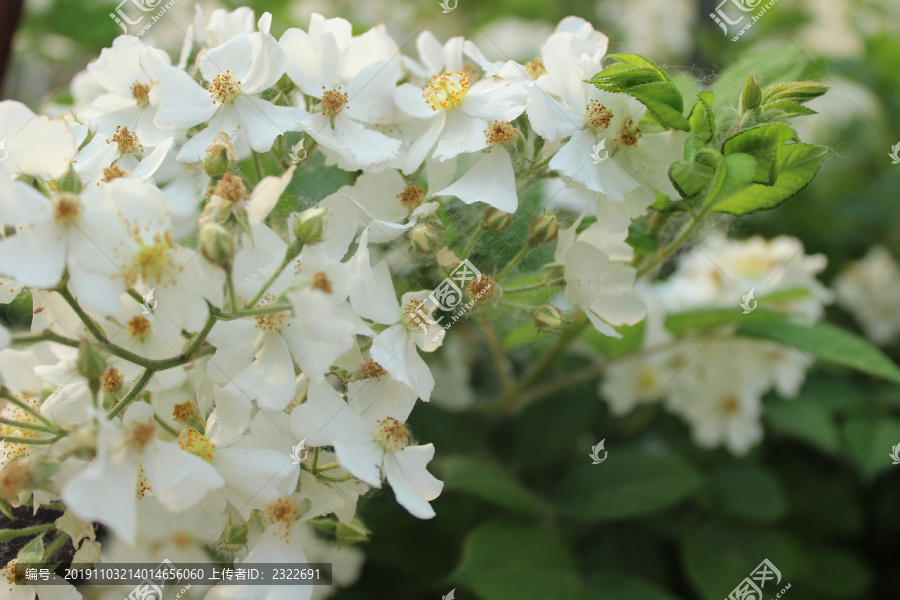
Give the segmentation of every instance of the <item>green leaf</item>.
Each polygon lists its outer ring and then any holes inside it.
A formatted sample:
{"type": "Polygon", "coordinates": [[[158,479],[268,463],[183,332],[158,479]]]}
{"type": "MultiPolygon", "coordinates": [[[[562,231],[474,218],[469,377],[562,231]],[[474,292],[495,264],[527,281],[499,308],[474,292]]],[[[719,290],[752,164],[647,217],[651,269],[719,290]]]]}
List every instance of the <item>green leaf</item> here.
{"type": "Polygon", "coordinates": [[[705,142],[711,142],[714,138],[716,133],[715,118],[712,106],[714,97],[712,91],[705,91],[698,94],[699,99],[692,109],[688,119],[691,128],[690,132],[697,136],[705,142]]]}
{"type": "Polygon", "coordinates": [[[700,194],[709,184],[713,177],[714,171],[709,165],[698,162],[697,157],[698,152],[708,147],[699,137],[691,135],[685,139],[685,158],[674,162],[669,168],[669,177],[674,186],[679,192],[683,198],[692,198],[700,194]]]}
{"type": "Polygon", "coordinates": [[[743,322],[736,333],[744,336],[771,340],[791,348],[797,348],[809,355],[842,366],[850,368],[895,382],[900,384],[900,369],[878,349],[865,340],[834,326],[824,323],[811,326],[800,325],[784,321],[768,321],[743,322]]]}
{"type": "Polygon", "coordinates": [[[646,106],[655,119],[664,126],[689,132],[691,125],[683,115],[684,107],[683,99],[679,90],[666,73],[653,62],[638,54],[609,54],[609,58],[619,61],[607,67],[588,81],[602,90],[617,93],[625,93],[634,97],[646,106]]]}
{"type": "Polygon", "coordinates": [[[837,452],[840,445],[840,438],[839,431],[827,407],[817,404],[813,399],[800,398],[791,400],[777,399],[767,404],[764,412],[766,421],[776,430],[806,442],[814,446],[833,454],[837,452]]]}
{"type": "Polygon", "coordinates": [[[605,357],[613,357],[632,353],[639,349],[643,341],[646,319],[632,326],[617,326],[613,328],[624,337],[618,339],[604,335],[592,328],[583,334],[581,338],[605,357]]]}
{"type": "Polygon", "coordinates": [[[900,442],[900,421],[885,417],[871,417],[863,416],[850,419],[844,424],[844,434],[846,441],[849,455],[865,479],[872,479],[880,472],[892,466],[893,461],[890,456],[892,447],[900,442]]]}
{"type": "Polygon", "coordinates": [[[797,136],[791,127],[781,124],[767,124],[752,127],[741,131],[727,139],[723,145],[723,153],[727,155],[735,153],[751,154],[757,161],[757,170],[752,182],[768,185],[774,184],[776,180],[776,174],[775,170],[778,149],[797,136]]]}
{"type": "Polygon", "coordinates": [[[830,87],[814,81],[795,81],[770,85],[762,90],[762,111],[773,116],[788,117],[809,114],[816,114],[816,111],[803,106],[802,104],[822,95],[828,91],[830,87]]]}
{"type": "Polygon", "coordinates": [[[864,561],[857,555],[835,547],[816,545],[811,545],[808,550],[812,565],[810,576],[802,580],[804,584],[827,598],[855,598],[860,596],[867,588],[871,579],[871,574],[864,561]]]}
{"type": "Polygon", "coordinates": [[[557,538],[534,526],[504,521],[490,521],[469,534],[464,543],[462,559],[451,579],[473,590],[484,600],[545,600],[550,597],[556,600],[579,600],[583,594],[583,588],[575,570],[576,560],[569,550],[557,538]]]}
{"type": "Polygon", "coordinates": [[[634,451],[617,450],[613,448],[609,452],[607,460],[599,465],[585,464],[571,471],[560,485],[563,495],[559,505],[560,514],[573,521],[592,522],[619,520],[659,512],[690,496],[702,483],[700,475],[689,465],[677,457],[663,456],[634,451]]]}
{"type": "Polygon", "coordinates": [[[712,156],[715,164],[714,175],[702,206],[707,207],[714,206],[724,199],[728,198],[738,190],[748,185],[753,179],[757,164],[756,158],[748,154],[737,153],[722,157],[722,155],[713,150],[701,154],[701,160],[703,156],[712,156]]]}
{"type": "Polygon", "coordinates": [[[736,325],[750,321],[762,321],[767,322],[771,319],[783,319],[784,315],[758,307],[753,311],[745,315],[740,311],[738,306],[734,308],[719,308],[701,309],[666,315],[665,326],[672,334],[680,335],[692,330],[703,329],[716,329],[722,327],[731,322],[736,325]]]}
{"type": "Polygon", "coordinates": [[[618,572],[603,572],[590,575],[586,582],[588,590],[586,600],[679,600],[679,598],[658,587],[640,579],[618,572]]]}
{"type": "Polygon", "coordinates": [[[17,561],[21,563],[39,563],[43,562],[44,550],[43,538],[46,533],[41,533],[41,534],[32,539],[29,543],[20,550],[17,556],[17,561]]]}
{"type": "Polygon", "coordinates": [[[486,460],[461,455],[448,457],[442,461],[443,480],[447,489],[461,491],[506,508],[534,516],[539,515],[543,509],[541,501],[504,470],[486,460]]]}
{"type": "Polygon", "coordinates": [[[754,522],[773,522],[784,516],[788,508],[787,496],[777,478],[766,469],[753,465],[730,465],[718,469],[709,476],[709,485],[720,504],[722,512],[726,515],[754,522]]]}
{"type": "Polygon", "coordinates": [[[646,254],[653,253],[659,250],[660,246],[659,240],[656,235],[651,233],[643,227],[633,222],[629,227],[626,243],[632,247],[638,254],[646,254]]]}

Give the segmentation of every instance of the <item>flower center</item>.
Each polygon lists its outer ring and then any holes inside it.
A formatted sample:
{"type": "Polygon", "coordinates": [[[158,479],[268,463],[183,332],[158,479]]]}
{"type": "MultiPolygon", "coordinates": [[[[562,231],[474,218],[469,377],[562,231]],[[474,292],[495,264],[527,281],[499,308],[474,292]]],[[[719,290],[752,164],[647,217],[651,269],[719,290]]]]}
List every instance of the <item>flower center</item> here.
{"type": "Polygon", "coordinates": [[[401,316],[401,322],[408,330],[412,331],[421,330],[427,327],[429,320],[428,316],[424,309],[424,302],[416,299],[411,299],[404,307],[401,316]]]}
{"type": "Polygon", "coordinates": [[[157,425],[151,420],[145,421],[137,421],[127,424],[124,429],[126,443],[137,453],[141,453],[155,437],[157,425]]]}
{"type": "Polygon", "coordinates": [[[340,85],[335,90],[328,90],[323,93],[321,101],[322,109],[324,114],[330,116],[334,116],[340,113],[346,105],[348,100],[348,94],[340,91],[340,85]]]}
{"type": "Polygon", "coordinates": [[[587,126],[596,131],[603,131],[608,127],[613,117],[613,113],[597,100],[592,100],[588,102],[586,109],[586,122],[587,126]]]}
{"type": "Polygon", "coordinates": [[[211,462],[213,458],[213,452],[216,446],[211,442],[209,438],[201,434],[195,429],[191,427],[187,427],[180,430],[178,436],[178,442],[182,449],[203,459],[208,462],[211,462]]]}
{"type": "Polygon", "coordinates": [[[645,395],[651,395],[657,391],[659,381],[656,370],[652,368],[646,368],[642,370],[637,378],[636,387],[638,391],[645,395]]]}
{"type": "Polygon", "coordinates": [[[242,201],[247,195],[247,189],[241,177],[225,173],[217,183],[213,191],[213,195],[219,196],[232,203],[242,201]]]}
{"type": "Polygon", "coordinates": [[[102,180],[105,184],[115,179],[125,177],[128,175],[128,171],[122,168],[117,165],[113,165],[103,169],[103,175],[102,180]]]}
{"type": "Polygon", "coordinates": [[[54,217],[55,221],[59,222],[64,225],[66,225],[77,220],[81,213],[82,209],[82,205],[80,200],[77,196],[70,194],[63,194],[58,197],[55,206],[54,217]]]}
{"type": "Polygon", "coordinates": [[[316,289],[329,294],[332,293],[332,285],[325,272],[318,272],[314,274],[311,285],[313,289],[316,289]]]}
{"type": "Polygon", "coordinates": [[[120,154],[131,154],[137,150],[144,151],[136,133],[131,131],[127,127],[121,126],[117,126],[116,131],[112,138],[108,143],[117,143],[120,154]]]}
{"type": "Polygon", "coordinates": [[[175,267],[175,258],[168,232],[164,236],[156,235],[151,245],[140,242],[140,248],[135,255],[131,266],[127,272],[130,280],[140,279],[146,282],[150,279],[155,279],[159,284],[164,277],[172,273],[175,267]]]}
{"type": "Polygon", "coordinates": [[[421,187],[413,185],[407,185],[401,193],[397,195],[401,205],[409,211],[411,211],[420,206],[424,201],[425,192],[421,187]]]}
{"type": "Polygon", "coordinates": [[[374,378],[378,379],[387,374],[387,371],[380,365],[369,357],[365,358],[362,370],[364,377],[369,378],[374,378]]]}
{"type": "MultiPolygon", "coordinates": [[[[287,311],[281,311],[279,312],[260,315],[255,316],[257,329],[267,332],[277,332],[281,330],[287,317],[287,311]]],[[[267,293],[257,305],[258,308],[263,308],[274,301],[275,297],[271,294],[267,293]]]]}
{"type": "Polygon", "coordinates": [[[527,75],[533,80],[537,80],[542,75],[547,74],[546,68],[542,59],[536,57],[536,59],[524,65],[527,75]]]}
{"type": "Polygon", "coordinates": [[[298,502],[289,497],[281,497],[266,505],[263,511],[263,520],[268,524],[276,527],[272,532],[273,536],[280,533],[283,540],[289,543],[290,529],[293,524],[299,517],[301,513],[301,508],[298,502]]]}
{"type": "Polygon", "coordinates": [[[460,71],[445,73],[439,76],[433,76],[424,89],[423,96],[427,104],[435,111],[448,109],[459,104],[467,94],[471,83],[471,78],[465,73],[460,71]]]}
{"type": "Polygon", "coordinates": [[[496,285],[490,277],[482,274],[468,285],[467,289],[468,295],[476,300],[487,300],[493,295],[496,285]]]}
{"type": "Polygon", "coordinates": [[[407,447],[409,443],[409,436],[407,428],[397,420],[391,417],[387,417],[376,421],[377,427],[375,436],[375,440],[387,451],[397,452],[407,447]]]}
{"type": "Polygon", "coordinates": [[[151,330],[151,324],[149,320],[140,315],[135,315],[126,325],[132,338],[143,340],[151,330]]]}
{"type": "Polygon", "coordinates": [[[226,70],[215,77],[210,85],[206,88],[209,92],[212,98],[215,103],[223,103],[233,101],[240,93],[240,82],[230,70],[226,70]]]}
{"type": "Polygon", "coordinates": [[[511,125],[508,121],[493,121],[484,131],[487,143],[498,145],[504,145],[511,141],[518,133],[518,130],[511,125]]]}
{"type": "Polygon", "coordinates": [[[740,412],[741,404],[737,397],[733,395],[729,395],[722,403],[722,407],[723,411],[726,415],[732,416],[737,414],[740,412]]]}
{"type": "Polygon", "coordinates": [[[177,423],[186,424],[190,422],[198,416],[197,408],[193,402],[189,401],[187,401],[175,405],[173,409],[173,418],[177,423]]]}
{"type": "Polygon", "coordinates": [[[131,87],[132,96],[139,106],[147,106],[149,103],[149,98],[150,86],[136,81],[131,87]]]}
{"type": "Polygon", "coordinates": [[[109,366],[104,372],[101,377],[101,383],[104,389],[105,390],[113,394],[119,391],[123,387],[124,381],[124,376],[115,366],[109,366]]]}
{"type": "Polygon", "coordinates": [[[632,146],[636,146],[642,134],[639,128],[633,124],[633,119],[627,119],[615,140],[616,143],[620,145],[632,146]]]}

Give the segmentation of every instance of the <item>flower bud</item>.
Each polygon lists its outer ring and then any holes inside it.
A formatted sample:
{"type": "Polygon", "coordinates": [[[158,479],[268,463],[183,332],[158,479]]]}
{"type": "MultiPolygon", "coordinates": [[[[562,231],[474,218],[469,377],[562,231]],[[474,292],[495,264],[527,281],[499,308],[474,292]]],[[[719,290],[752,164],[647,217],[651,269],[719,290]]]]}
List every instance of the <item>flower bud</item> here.
{"type": "Polygon", "coordinates": [[[317,206],[308,209],[296,215],[293,224],[293,232],[296,238],[304,244],[314,245],[322,241],[324,238],[329,213],[323,208],[317,206]]]}
{"type": "Polygon", "coordinates": [[[223,267],[227,267],[231,264],[235,250],[235,245],[234,238],[228,230],[221,225],[213,223],[207,223],[200,227],[199,234],[199,242],[203,255],[213,263],[223,267]]]}
{"type": "Polygon", "coordinates": [[[559,229],[559,223],[556,217],[553,213],[545,213],[536,217],[532,220],[528,237],[526,242],[532,247],[553,241],[557,236],[559,229]]]}
{"type": "Polygon", "coordinates": [[[417,223],[411,230],[407,237],[416,251],[423,254],[435,254],[440,244],[440,238],[438,233],[434,227],[426,223],[417,223]]]}
{"type": "Polygon", "coordinates": [[[484,211],[482,217],[482,226],[485,230],[492,231],[501,231],[509,227],[512,218],[511,214],[497,209],[488,205],[484,211]]]}
{"type": "Polygon", "coordinates": [[[95,381],[100,379],[106,369],[106,363],[99,348],[86,341],[82,341],[80,345],[76,361],[77,372],[90,381],[95,381]]]}
{"type": "Polygon", "coordinates": [[[550,304],[543,304],[534,309],[531,314],[534,321],[535,328],[544,333],[556,333],[564,323],[562,312],[559,308],[550,304]]]}
{"type": "Polygon", "coordinates": [[[206,156],[203,162],[204,171],[211,177],[216,178],[221,177],[228,172],[233,164],[237,160],[237,156],[231,136],[220,129],[209,145],[205,148],[206,156]]]}

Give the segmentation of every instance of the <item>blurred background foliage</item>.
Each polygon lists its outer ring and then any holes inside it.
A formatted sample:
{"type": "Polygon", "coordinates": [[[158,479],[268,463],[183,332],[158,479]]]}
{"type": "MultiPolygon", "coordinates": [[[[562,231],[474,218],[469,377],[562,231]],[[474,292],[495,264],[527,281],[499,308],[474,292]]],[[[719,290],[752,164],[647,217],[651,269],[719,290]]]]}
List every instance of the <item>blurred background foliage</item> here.
{"type": "MultiPolygon", "coordinates": [[[[900,587],[900,467],[892,467],[887,453],[900,439],[900,395],[895,384],[819,365],[812,369],[799,399],[766,402],[766,439],[745,458],[695,447],[683,423],[653,405],[622,419],[611,417],[592,380],[531,405],[517,414],[498,417],[472,411],[454,412],[433,404],[419,406],[409,422],[416,436],[437,446],[436,470],[447,486],[434,505],[439,517],[427,522],[413,519],[382,490],[361,502],[361,516],[374,533],[362,546],[368,557],[359,582],[335,596],[340,599],[435,599],[457,587],[456,598],[494,600],[625,600],[722,599],[766,557],[781,570],[792,600],[893,598],[900,587]],[[591,466],[588,451],[603,437],[610,456],[602,466],[591,466]]],[[[781,0],[738,42],[723,36],[708,16],[718,3],[706,0],[459,0],[457,11],[442,15],[437,0],[245,0],[203,4],[206,8],[248,6],[273,13],[276,36],[289,26],[305,27],[312,12],[351,19],[358,32],[383,21],[408,54],[414,54],[414,35],[425,26],[442,39],[459,34],[475,40],[490,58],[533,59],[540,43],[564,15],[581,15],[610,36],[612,51],[640,52],[677,74],[682,87],[706,87],[721,74],[716,101],[732,107],[749,71],[765,82],[811,78],[833,86],[832,92],[810,104],[822,114],[795,121],[804,141],[830,146],[831,154],[814,183],[787,205],[734,222],[720,222],[734,237],[792,235],[802,240],[808,253],[821,252],[829,257],[825,283],[878,242],[900,257],[900,166],[892,166],[887,154],[900,137],[900,4],[893,0],[781,0]]],[[[69,102],[68,80],[120,32],[109,16],[116,4],[102,0],[27,0],[3,94],[37,108],[69,102]]],[[[472,369],[443,379],[438,386],[482,396],[496,392],[497,373],[476,320],[455,326],[453,332],[472,369]]],[[[149,34],[176,57],[194,2],[181,0],[149,34]]],[[[525,364],[552,340],[547,335],[509,353],[514,364],[525,364]]],[[[25,298],[2,310],[11,326],[27,326],[31,308],[25,298]]],[[[838,308],[829,309],[828,320],[859,333],[854,320],[838,308]]],[[[550,377],[582,367],[592,359],[568,358],[556,365],[550,377]]],[[[897,363],[900,347],[884,348],[897,363]]],[[[602,353],[610,346],[588,336],[602,353]]]]}

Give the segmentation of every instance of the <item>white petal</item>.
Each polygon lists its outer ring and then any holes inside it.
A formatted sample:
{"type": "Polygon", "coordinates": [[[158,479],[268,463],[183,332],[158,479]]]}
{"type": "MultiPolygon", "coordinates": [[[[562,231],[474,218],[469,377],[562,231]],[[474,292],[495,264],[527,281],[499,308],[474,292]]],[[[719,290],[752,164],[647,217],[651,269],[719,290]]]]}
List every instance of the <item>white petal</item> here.
{"type": "Polygon", "coordinates": [[[432,444],[421,446],[410,446],[399,452],[386,454],[383,465],[386,477],[394,492],[397,501],[413,515],[421,519],[430,519],[436,515],[428,501],[435,499],[443,489],[443,483],[428,472],[426,466],[434,456],[434,448],[432,444]]]}
{"type": "Polygon", "coordinates": [[[260,407],[269,410],[282,410],[292,402],[295,387],[294,364],[284,338],[280,334],[272,332],[264,335],[260,347],[255,356],[255,360],[242,372],[233,378],[235,385],[255,399],[260,407]]]}
{"type": "Polygon", "coordinates": [[[306,401],[291,410],[291,430],[298,439],[305,439],[309,447],[331,445],[336,441],[360,443],[374,440],[374,426],[354,411],[329,384],[324,383],[311,383],[306,401]]]}
{"type": "Polygon", "coordinates": [[[391,327],[377,335],[373,341],[370,351],[371,358],[385,369],[393,378],[406,384],[423,400],[428,401],[434,386],[434,379],[427,365],[419,355],[415,344],[404,326],[399,324],[391,327]]]}
{"type": "Polygon", "coordinates": [[[287,453],[268,449],[226,448],[214,452],[213,466],[224,479],[227,485],[220,491],[245,519],[249,518],[251,510],[264,507],[281,495],[282,484],[286,481],[294,486],[300,470],[299,466],[293,464],[287,453]]]}
{"type": "Polygon", "coordinates": [[[188,128],[194,125],[208,121],[216,112],[218,107],[213,101],[208,91],[202,88],[185,72],[174,67],[163,67],[159,69],[158,78],[159,109],[153,122],[159,127],[166,128],[188,128]]]}
{"type": "Polygon", "coordinates": [[[471,116],[458,107],[445,111],[447,115],[445,124],[433,154],[434,158],[438,160],[446,160],[467,152],[477,152],[489,146],[485,134],[485,130],[488,126],[488,122],[481,118],[471,116]]]}
{"type": "Polygon", "coordinates": [[[216,354],[210,357],[208,374],[216,382],[225,383],[236,374],[242,372],[252,361],[261,341],[261,333],[250,320],[238,320],[217,322],[208,336],[210,343],[217,348],[216,354]]]}
{"type": "Polygon", "coordinates": [[[292,165],[280,176],[272,176],[264,177],[254,188],[247,202],[246,209],[251,226],[260,224],[275,206],[290,183],[296,167],[292,165]]]}
{"type": "Polygon", "coordinates": [[[490,152],[484,154],[475,165],[458,180],[445,189],[435,192],[435,196],[447,195],[456,197],[466,204],[472,204],[476,202],[483,202],[502,211],[510,213],[516,212],[518,205],[515,177],[511,158],[507,150],[502,147],[495,146],[490,152]]]}
{"type": "Polygon", "coordinates": [[[355,477],[376,488],[381,488],[381,474],[378,469],[385,456],[383,448],[374,441],[364,442],[334,442],[334,449],[341,466],[355,477]]]}
{"type": "Polygon", "coordinates": [[[521,84],[507,82],[498,78],[491,78],[482,80],[474,84],[462,101],[461,106],[464,111],[471,116],[490,121],[496,120],[505,121],[512,121],[524,112],[526,100],[526,88],[521,84]]]}
{"type": "Polygon", "coordinates": [[[208,491],[220,488],[226,483],[209,463],[199,457],[184,451],[175,443],[156,440],[147,447],[143,453],[142,465],[154,497],[170,511],[183,511],[199,503],[208,491]]]}
{"type": "Polygon", "coordinates": [[[60,281],[65,263],[66,248],[63,228],[59,227],[53,222],[47,222],[31,229],[21,231],[0,241],[0,273],[25,285],[46,289],[53,288],[60,281]]]}
{"type": "Polygon", "coordinates": [[[243,83],[250,72],[252,61],[252,43],[250,35],[238,35],[224,43],[202,54],[198,61],[203,78],[211,83],[215,77],[229,69],[237,80],[243,83]]]}

